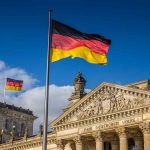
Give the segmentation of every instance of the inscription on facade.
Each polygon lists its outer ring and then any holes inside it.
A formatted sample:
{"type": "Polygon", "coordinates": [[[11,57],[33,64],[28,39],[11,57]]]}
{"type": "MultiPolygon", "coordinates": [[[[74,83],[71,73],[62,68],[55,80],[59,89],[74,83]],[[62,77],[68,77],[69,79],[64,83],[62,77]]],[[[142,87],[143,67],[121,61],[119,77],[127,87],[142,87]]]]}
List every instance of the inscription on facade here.
{"type": "Polygon", "coordinates": [[[96,126],[96,130],[99,130],[107,128],[113,128],[119,126],[119,122],[111,122],[113,123],[108,123],[96,126]]]}
{"type": "Polygon", "coordinates": [[[135,123],[136,121],[136,119],[134,118],[132,119],[123,120],[122,123],[123,125],[135,123]]]}
{"type": "Polygon", "coordinates": [[[113,128],[124,125],[129,125],[135,123],[139,123],[137,122],[141,121],[141,118],[137,117],[137,118],[126,119],[124,120],[107,123],[104,123],[99,125],[95,125],[88,127],[81,128],[79,131],[80,133],[84,133],[91,132],[97,130],[104,130],[109,128],[113,128]]]}
{"type": "Polygon", "coordinates": [[[84,132],[91,132],[93,130],[92,127],[86,127],[88,128],[84,128],[83,131],[84,132]]]}

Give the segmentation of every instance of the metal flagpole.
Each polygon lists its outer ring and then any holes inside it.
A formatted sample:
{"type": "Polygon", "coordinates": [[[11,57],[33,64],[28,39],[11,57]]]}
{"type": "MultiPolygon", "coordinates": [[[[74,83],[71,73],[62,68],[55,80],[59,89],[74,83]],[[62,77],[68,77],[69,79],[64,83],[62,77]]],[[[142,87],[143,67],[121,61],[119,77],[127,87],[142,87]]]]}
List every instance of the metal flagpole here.
{"type": "Polygon", "coordinates": [[[47,57],[46,72],[46,82],[45,93],[45,97],[44,112],[44,120],[43,135],[43,145],[42,150],[47,150],[47,136],[48,120],[48,109],[49,93],[49,79],[50,69],[50,65],[51,51],[50,53],[52,38],[52,19],[51,15],[52,11],[51,9],[49,12],[49,18],[48,33],[48,44],[47,57]]]}
{"type": "Polygon", "coordinates": [[[5,90],[6,86],[6,78],[5,76],[5,80],[4,89],[4,93],[3,104],[5,102],[6,92],[6,88],[5,90]]]}

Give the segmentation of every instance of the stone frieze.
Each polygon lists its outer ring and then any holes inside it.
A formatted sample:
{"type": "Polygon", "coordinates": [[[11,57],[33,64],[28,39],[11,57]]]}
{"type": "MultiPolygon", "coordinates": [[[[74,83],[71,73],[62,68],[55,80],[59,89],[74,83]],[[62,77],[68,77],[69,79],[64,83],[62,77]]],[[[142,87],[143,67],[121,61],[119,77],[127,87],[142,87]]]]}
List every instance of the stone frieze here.
{"type": "Polygon", "coordinates": [[[144,106],[144,105],[149,103],[150,105],[150,100],[135,96],[131,95],[127,95],[117,92],[115,92],[107,90],[108,91],[102,91],[94,98],[93,102],[86,107],[80,112],[78,113],[77,117],[80,121],[80,119],[85,119],[90,117],[94,117],[100,115],[104,115],[108,113],[112,113],[124,110],[127,110],[136,108],[144,106]]]}

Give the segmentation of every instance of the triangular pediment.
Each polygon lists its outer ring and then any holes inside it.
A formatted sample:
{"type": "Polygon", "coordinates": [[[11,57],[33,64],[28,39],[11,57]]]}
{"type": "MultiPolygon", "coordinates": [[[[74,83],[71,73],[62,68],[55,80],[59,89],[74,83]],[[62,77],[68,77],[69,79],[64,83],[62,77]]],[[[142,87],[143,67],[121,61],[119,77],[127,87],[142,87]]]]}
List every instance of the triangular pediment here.
{"type": "Polygon", "coordinates": [[[74,122],[91,118],[104,115],[118,112],[126,110],[133,109],[144,106],[145,105],[149,105],[150,103],[150,92],[125,86],[118,85],[116,84],[107,83],[103,83],[90,92],[79,101],[76,103],[70,108],[60,116],[51,123],[50,122],[50,127],[54,127],[54,126],[66,124],[72,122],[74,122]]]}

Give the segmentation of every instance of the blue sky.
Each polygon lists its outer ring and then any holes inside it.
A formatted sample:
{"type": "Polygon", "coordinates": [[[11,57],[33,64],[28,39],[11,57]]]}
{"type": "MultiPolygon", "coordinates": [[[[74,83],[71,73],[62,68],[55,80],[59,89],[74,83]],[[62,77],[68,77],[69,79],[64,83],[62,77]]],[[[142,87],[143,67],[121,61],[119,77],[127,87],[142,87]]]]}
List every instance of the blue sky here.
{"type": "Polygon", "coordinates": [[[48,9],[53,9],[53,18],[87,33],[99,33],[111,39],[112,40],[112,44],[109,50],[108,57],[109,64],[106,66],[92,65],[80,59],[65,59],[52,64],[51,65],[51,71],[50,82],[59,85],[70,85],[75,76],[78,71],[82,72],[87,80],[87,88],[93,88],[100,83],[104,81],[124,84],[149,78],[150,68],[149,58],[150,54],[149,36],[150,34],[150,12],[149,8],[150,2],[147,0],[121,0],[106,1],[94,0],[95,1],[87,0],[78,0],[74,1],[66,0],[51,0],[47,1],[37,0],[28,0],[24,1],[14,0],[2,0],[0,6],[0,54],[1,52],[0,59],[4,61],[8,65],[12,67],[19,67],[24,69],[40,81],[39,84],[44,86],[45,82],[45,68],[47,44],[48,13],[48,9]]]}
{"type": "Polygon", "coordinates": [[[1,0],[0,3],[0,84],[0,96],[3,96],[4,77],[10,77],[24,80],[24,91],[20,93],[6,92],[6,102],[27,108],[33,110],[35,115],[39,117],[39,118],[36,122],[34,133],[36,133],[38,126],[42,121],[43,115],[44,101],[45,77],[46,61],[48,29],[48,10],[53,8],[53,18],[73,27],[83,32],[101,34],[112,40],[108,55],[108,66],[93,65],[81,59],[65,59],[51,64],[50,81],[50,100],[51,100],[49,108],[49,121],[53,119],[61,113],[62,108],[66,107],[68,98],[73,91],[73,80],[79,71],[83,73],[87,81],[86,89],[91,89],[103,82],[108,82],[122,84],[126,84],[150,78],[150,65],[149,61],[150,57],[150,8],[149,10],[150,0],[109,0],[105,1],[99,0],[78,0],[74,1],[68,0],[26,0],[22,1],[18,0],[1,0]]]}

